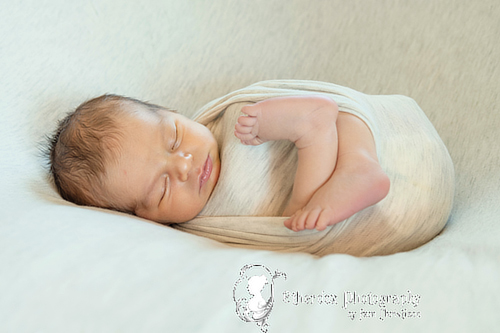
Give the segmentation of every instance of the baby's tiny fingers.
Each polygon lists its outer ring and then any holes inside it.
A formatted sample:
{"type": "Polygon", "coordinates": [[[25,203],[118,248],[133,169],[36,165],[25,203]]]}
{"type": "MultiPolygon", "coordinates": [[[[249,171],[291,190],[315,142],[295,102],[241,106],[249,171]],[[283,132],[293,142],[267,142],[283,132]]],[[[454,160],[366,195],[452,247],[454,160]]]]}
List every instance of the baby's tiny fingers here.
{"type": "Polygon", "coordinates": [[[236,131],[235,130],[234,135],[243,142],[244,141],[249,141],[255,138],[255,136],[251,134],[239,133],[241,132],[236,131]]]}
{"type": "Polygon", "coordinates": [[[247,134],[251,133],[252,129],[252,127],[244,126],[240,125],[238,122],[235,126],[235,130],[239,133],[243,134],[247,134]]]}
{"type": "Polygon", "coordinates": [[[252,116],[239,116],[237,122],[242,125],[245,126],[253,126],[256,124],[257,120],[257,118],[252,116]]]}
{"type": "Polygon", "coordinates": [[[247,105],[243,107],[242,106],[241,112],[248,115],[252,116],[256,116],[260,108],[254,104],[250,104],[252,105],[247,105]]]}
{"type": "Polygon", "coordinates": [[[240,139],[241,143],[245,145],[259,145],[263,143],[263,141],[258,138],[254,135],[250,133],[248,134],[240,133],[236,131],[234,131],[234,135],[239,139],[240,139]]]}

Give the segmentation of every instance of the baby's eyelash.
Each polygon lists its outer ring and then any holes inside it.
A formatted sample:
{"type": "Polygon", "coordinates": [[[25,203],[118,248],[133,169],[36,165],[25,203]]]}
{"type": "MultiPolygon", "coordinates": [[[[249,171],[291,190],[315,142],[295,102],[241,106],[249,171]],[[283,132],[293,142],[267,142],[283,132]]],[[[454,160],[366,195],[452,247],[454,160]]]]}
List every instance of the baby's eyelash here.
{"type": "Polygon", "coordinates": [[[178,133],[177,124],[174,123],[174,140],[172,148],[173,151],[177,146],[178,140],[178,133]]]}

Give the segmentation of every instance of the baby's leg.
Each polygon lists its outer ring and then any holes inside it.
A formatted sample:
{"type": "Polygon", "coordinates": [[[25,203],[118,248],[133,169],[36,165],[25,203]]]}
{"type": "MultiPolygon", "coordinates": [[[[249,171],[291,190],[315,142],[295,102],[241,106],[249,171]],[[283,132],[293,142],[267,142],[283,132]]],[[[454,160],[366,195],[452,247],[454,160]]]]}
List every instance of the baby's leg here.
{"type": "Polygon", "coordinates": [[[322,231],[328,226],[342,221],[363,209],[381,201],[388,193],[390,184],[389,179],[380,166],[378,162],[374,140],[367,126],[359,118],[346,113],[340,112],[337,121],[337,126],[339,141],[338,159],[335,171],[327,183],[316,192],[306,206],[294,214],[289,220],[285,221],[285,226],[295,231],[315,228],[322,231]]]}
{"type": "Polygon", "coordinates": [[[298,150],[298,164],[291,199],[283,214],[289,216],[307,204],[313,195],[331,176],[336,165],[338,147],[336,121],[338,113],[338,107],[331,99],[320,96],[299,97],[301,96],[270,99],[245,108],[241,111],[249,116],[240,116],[236,128],[235,134],[243,143],[255,145],[270,140],[278,140],[285,139],[294,142],[298,150]]]}
{"type": "Polygon", "coordinates": [[[330,112],[315,126],[315,130],[307,135],[302,136],[295,144],[298,150],[298,161],[291,198],[283,213],[283,216],[289,216],[305,206],[311,199],[316,191],[324,185],[332,175],[336,166],[338,146],[336,119],[337,113],[330,112]]]}

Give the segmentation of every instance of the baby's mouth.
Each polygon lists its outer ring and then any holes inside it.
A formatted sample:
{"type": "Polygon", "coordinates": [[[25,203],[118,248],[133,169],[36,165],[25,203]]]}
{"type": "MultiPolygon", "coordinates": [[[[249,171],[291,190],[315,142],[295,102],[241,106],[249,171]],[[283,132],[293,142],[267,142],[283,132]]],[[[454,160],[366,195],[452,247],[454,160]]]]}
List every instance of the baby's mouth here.
{"type": "Polygon", "coordinates": [[[203,186],[209,179],[212,172],[213,164],[211,159],[209,155],[205,163],[202,171],[200,175],[200,191],[203,186]]]}

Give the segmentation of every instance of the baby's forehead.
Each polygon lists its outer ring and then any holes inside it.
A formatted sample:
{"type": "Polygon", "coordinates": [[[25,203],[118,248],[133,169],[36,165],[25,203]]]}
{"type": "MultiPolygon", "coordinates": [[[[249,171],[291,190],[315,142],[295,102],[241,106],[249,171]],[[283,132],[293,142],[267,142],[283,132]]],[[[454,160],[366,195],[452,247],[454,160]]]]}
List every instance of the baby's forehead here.
{"type": "Polygon", "coordinates": [[[119,118],[124,118],[132,120],[145,121],[159,121],[164,118],[168,118],[171,112],[169,110],[161,108],[152,109],[138,103],[128,102],[122,106],[118,115],[119,118]]]}
{"type": "Polygon", "coordinates": [[[152,110],[139,104],[140,105],[130,105],[122,109],[115,117],[115,127],[120,135],[119,141],[133,141],[140,136],[144,137],[146,135],[159,132],[163,133],[163,135],[168,135],[168,133],[175,130],[175,122],[177,124],[178,114],[167,109],[160,109],[152,110]]]}
{"type": "MultiPolygon", "coordinates": [[[[205,126],[173,110],[164,107],[153,105],[143,105],[139,103],[129,102],[123,105],[117,118],[119,127],[132,127],[139,122],[144,122],[156,124],[162,124],[175,123],[175,126],[171,126],[174,131],[176,126],[180,123],[185,132],[197,130],[200,125],[204,127],[205,126]]],[[[170,128],[168,125],[165,130],[170,128]]]]}

